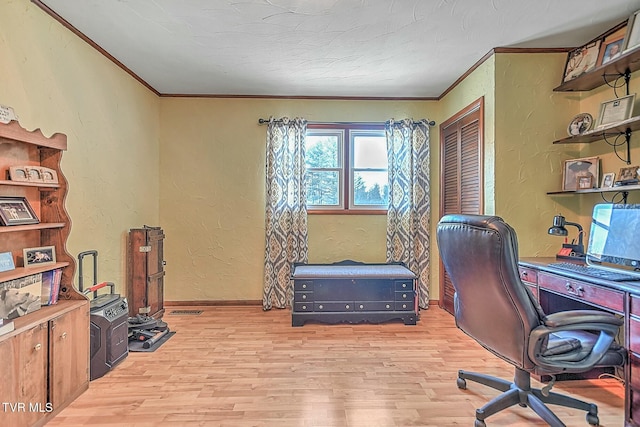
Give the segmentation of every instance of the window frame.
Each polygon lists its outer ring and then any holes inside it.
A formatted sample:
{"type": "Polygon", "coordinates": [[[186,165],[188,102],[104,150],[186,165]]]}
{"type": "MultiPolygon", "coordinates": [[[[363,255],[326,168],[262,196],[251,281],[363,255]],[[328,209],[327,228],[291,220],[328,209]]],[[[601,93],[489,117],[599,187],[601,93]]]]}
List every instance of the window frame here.
{"type": "MultiPolygon", "coordinates": [[[[340,185],[339,192],[340,206],[329,206],[307,205],[307,214],[374,215],[387,215],[388,207],[381,208],[377,205],[373,205],[353,206],[353,199],[354,171],[353,136],[372,134],[378,134],[386,137],[384,124],[331,123],[313,124],[307,124],[307,134],[319,133],[333,131],[334,134],[342,133],[342,141],[339,141],[339,158],[342,157],[342,163],[339,168],[339,179],[340,185]]],[[[360,168],[357,170],[370,170],[360,168]]],[[[326,167],[321,170],[328,170],[326,167]]]]}

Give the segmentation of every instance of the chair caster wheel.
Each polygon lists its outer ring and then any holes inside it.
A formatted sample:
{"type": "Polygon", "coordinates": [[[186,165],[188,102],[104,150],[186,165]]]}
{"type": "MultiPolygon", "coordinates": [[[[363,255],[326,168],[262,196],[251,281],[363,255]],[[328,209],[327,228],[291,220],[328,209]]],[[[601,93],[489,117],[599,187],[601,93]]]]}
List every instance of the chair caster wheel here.
{"type": "Polygon", "coordinates": [[[596,415],[595,415],[588,413],[586,416],[587,423],[593,426],[599,426],[599,417],[596,415]]]}
{"type": "Polygon", "coordinates": [[[482,420],[480,420],[476,419],[474,423],[474,427],[486,427],[486,423],[482,420]]]}
{"type": "Polygon", "coordinates": [[[521,407],[526,408],[527,406],[527,405],[523,403],[521,403],[517,404],[521,407]]]}
{"type": "Polygon", "coordinates": [[[458,388],[461,389],[466,389],[466,380],[462,378],[458,377],[456,383],[458,388]]]}

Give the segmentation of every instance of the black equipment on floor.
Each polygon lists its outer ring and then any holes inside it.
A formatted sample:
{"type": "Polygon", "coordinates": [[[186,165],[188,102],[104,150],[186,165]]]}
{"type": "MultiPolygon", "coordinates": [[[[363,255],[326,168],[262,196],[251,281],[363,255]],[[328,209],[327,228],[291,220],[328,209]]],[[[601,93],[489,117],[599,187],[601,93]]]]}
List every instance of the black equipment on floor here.
{"type": "Polygon", "coordinates": [[[97,283],[97,260],[98,252],[94,250],[81,252],[78,256],[79,264],[79,291],[88,296],[92,294],[90,306],[90,380],[94,380],[103,376],[128,355],[128,307],[127,300],[114,292],[115,285],[110,282],[97,283]],[[83,258],[89,255],[93,256],[93,285],[85,290],[83,288],[83,258]],[[111,288],[109,293],[98,295],[98,290],[107,287],[111,288]]]}

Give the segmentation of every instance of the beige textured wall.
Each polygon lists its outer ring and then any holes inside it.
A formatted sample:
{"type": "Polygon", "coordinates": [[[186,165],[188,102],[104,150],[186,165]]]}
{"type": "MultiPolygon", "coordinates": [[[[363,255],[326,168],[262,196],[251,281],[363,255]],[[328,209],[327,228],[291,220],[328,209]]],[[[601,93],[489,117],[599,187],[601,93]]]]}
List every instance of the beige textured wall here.
{"type": "MultiPolygon", "coordinates": [[[[41,128],[44,134],[63,133],[68,136],[68,150],[63,154],[62,169],[69,182],[69,192],[66,206],[72,220],[71,234],[68,243],[68,251],[74,257],[81,251],[96,248],[99,252],[99,280],[115,281],[119,292],[124,292],[126,275],[125,245],[128,228],[157,224],[159,220],[159,199],[158,98],[98,52],[26,0],[11,1],[0,0],[0,104],[13,107],[20,118],[20,124],[27,129],[41,128]]],[[[92,283],[90,274],[84,283],[92,283]]]]}
{"type": "MultiPolygon", "coordinates": [[[[167,235],[165,258],[167,262],[166,300],[261,300],[264,247],[264,176],[266,127],[257,125],[257,118],[302,116],[311,121],[384,121],[390,118],[426,118],[437,120],[436,102],[364,101],[162,98],[161,103],[161,195],[160,200],[161,222],[167,235]]],[[[330,262],[347,258],[371,262],[384,262],[386,217],[373,215],[352,216],[311,215],[309,219],[309,262],[330,262]]],[[[431,135],[433,141],[437,141],[437,129],[431,135]]]]}

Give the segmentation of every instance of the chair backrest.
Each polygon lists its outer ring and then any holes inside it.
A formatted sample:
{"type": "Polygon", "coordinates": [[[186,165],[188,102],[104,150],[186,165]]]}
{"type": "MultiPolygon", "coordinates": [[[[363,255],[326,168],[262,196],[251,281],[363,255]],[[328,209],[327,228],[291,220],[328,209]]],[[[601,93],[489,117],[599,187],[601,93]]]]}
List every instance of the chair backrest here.
{"type": "Polygon", "coordinates": [[[457,326],[467,334],[497,356],[522,369],[533,370],[534,364],[527,355],[530,331],[541,324],[542,310],[520,279],[518,268],[518,250],[516,232],[500,218],[495,216],[467,215],[445,215],[440,221],[437,228],[437,240],[441,259],[455,289],[454,304],[454,313],[457,326]]]}

